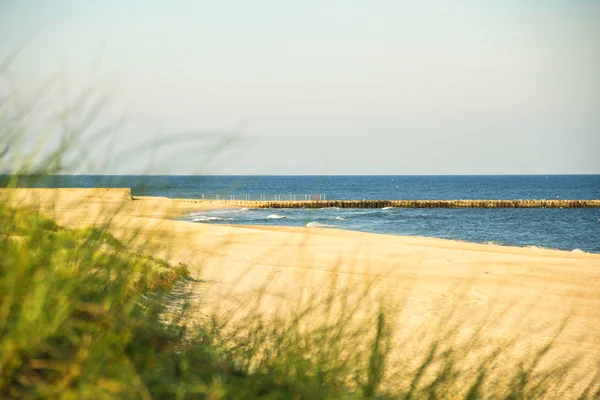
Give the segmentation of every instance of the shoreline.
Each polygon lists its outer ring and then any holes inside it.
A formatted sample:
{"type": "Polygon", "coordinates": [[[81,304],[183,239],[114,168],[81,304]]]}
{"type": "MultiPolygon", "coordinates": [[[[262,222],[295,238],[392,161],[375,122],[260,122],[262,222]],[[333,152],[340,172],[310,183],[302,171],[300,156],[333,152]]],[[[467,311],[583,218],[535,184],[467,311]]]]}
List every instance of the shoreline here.
{"type": "Polygon", "coordinates": [[[409,235],[404,235],[363,231],[351,229],[328,227],[303,227],[278,225],[274,226],[270,225],[232,224],[213,224],[205,222],[194,222],[186,220],[184,221],[198,224],[202,224],[210,226],[218,225],[232,228],[265,230],[276,232],[295,231],[299,233],[305,232],[306,229],[314,230],[317,234],[321,231],[347,232],[386,237],[392,237],[405,239],[410,242],[413,238],[415,243],[422,244],[430,244],[423,241],[435,241],[438,243],[430,243],[436,247],[451,248],[456,248],[460,245],[468,245],[468,250],[473,250],[471,246],[479,246],[486,250],[495,248],[508,250],[512,249],[523,250],[523,252],[530,251],[558,252],[562,254],[587,254],[600,257],[600,253],[585,251],[577,248],[572,250],[568,250],[532,245],[527,245],[521,246],[515,245],[478,242],[456,239],[443,238],[431,236],[409,235]],[[447,247],[443,243],[448,243],[447,247]]]}
{"type": "Polygon", "coordinates": [[[430,236],[407,235],[373,232],[333,227],[315,227],[280,225],[228,224],[218,224],[202,222],[194,222],[186,219],[190,212],[230,210],[245,208],[236,201],[226,200],[177,199],[155,196],[132,196],[130,189],[92,188],[79,189],[75,188],[18,188],[14,189],[0,189],[0,196],[4,193],[12,194],[17,202],[31,205],[37,203],[47,206],[57,202],[69,203],[65,208],[76,208],[73,203],[84,201],[93,204],[114,205],[121,202],[125,204],[122,211],[132,216],[163,219],[210,226],[225,226],[230,228],[253,229],[273,231],[296,231],[299,233],[324,231],[341,232],[349,232],[387,237],[425,239],[460,244],[483,246],[483,248],[518,249],[525,251],[546,251],[577,254],[587,254],[600,256],[600,253],[582,250],[577,248],[568,250],[528,244],[523,246],[471,241],[430,236]]]}
{"type": "Polygon", "coordinates": [[[436,240],[460,244],[460,243],[484,246],[489,247],[510,248],[530,250],[536,250],[553,251],[569,253],[600,255],[600,253],[589,251],[585,251],[578,248],[570,250],[533,245],[523,245],[523,246],[508,244],[499,244],[492,241],[484,242],[479,242],[456,239],[444,238],[432,236],[410,235],[406,235],[365,231],[346,228],[328,227],[312,227],[302,226],[246,224],[212,224],[208,222],[193,221],[182,219],[175,219],[175,220],[188,222],[196,224],[202,224],[210,226],[218,225],[219,226],[225,226],[233,228],[258,229],[262,230],[281,231],[289,229],[297,230],[301,232],[308,228],[317,232],[320,230],[326,230],[361,233],[370,235],[387,236],[392,237],[436,240]]]}
{"type": "MultiPolygon", "coordinates": [[[[277,231],[283,229],[296,229],[300,231],[307,229],[316,230],[326,230],[330,229],[335,231],[352,232],[357,232],[375,235],[379,235],[395,237],[432,239],[461,243],[475,244],[485,246],[492,246],[504,248],[515,248],[531,250],[541,250],[600,255],[600,252],[582,250],[581,248],[565,249],[550,247],[534,244],[525,244],[521,245],[515,244],[506,244],[496,243],[492,240],[484,241],[474,241],[451,238],[446,238],[434,236],[412,235],[407,235],[382,232],[375,232],[344,227],[328,226],[309,226],[287,225],[248,224],[242,223],[212,223],[208,221],[193,221],[186,218],[192,210],[186,214],[180,215],[174,219],[196,224],[227,226],[234,228],[261,229],[277,231]]],[[[200,207],[195,211],[199,212],[206,211],[233,210],[247,207],[235,206],[225,203],[226,204],[210,204],[209,207],[200,207]]],[[[188,202],[195,202],[192,200],[182,200],[188,202]]],[[[263,208],[256,208],[256,210],[266,210],[263,208]]]]}

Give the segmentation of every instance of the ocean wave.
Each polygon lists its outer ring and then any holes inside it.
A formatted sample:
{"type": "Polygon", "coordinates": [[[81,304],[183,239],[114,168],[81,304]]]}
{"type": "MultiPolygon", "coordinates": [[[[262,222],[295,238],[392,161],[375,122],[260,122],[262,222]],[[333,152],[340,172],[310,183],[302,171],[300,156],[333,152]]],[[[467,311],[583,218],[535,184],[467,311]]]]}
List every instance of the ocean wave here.
{"type": "Polygon", "coordinates": [[[306,227],[312,227],[323,228],[332,227],[329,225],[318,222],[315,221],[307,223],[306,227]]]}
{"type": "Polygon", "coordinates": [[[579,253],[584,253],[586,252],[578,248],[576,248],[572,250],[572,252],[579,253]]]}
{"type": "Polygon", "coordinates": [[[271,214],[266,217],[268,219],[282,219],[287,217],[277,214],[271,214]]]}
{"type": "Polygon", "coordinates": [[[397,207],[387,206],[389,207],[384,207],[380,210],[385,210],[383,211],[388,210],[394,209],[397,207]]]}
{"type": "Polygon", "coordinates": [[[224,220],[224,218],[212,216],[211,216],[200,215],[195,217],[190,221],[195,222],[206,222],[211,221],[224,220]]]}
{"type": "Polygon", "coordinates": [[[211,211],[211,214],[219,214],[217,215],[226,214],[238,213],[248,211],[250,210],[247,208],[236,208],[234,209],[229,209],[217,210],[211,211]]]}
{"type": "Polygon", "coordinates": [[[338,216],[334,216],[336,217],[330,217],[326,218],[329,220],[344,221],[345,221],[345,218],[338,216]]]}
{"type": "Polygon", "coordinates": [[[531,249],[551,250],[553,249],[551,248],[545,247],[536,245],[525,245],[524,247],[531,249]]]}
{"type": "Polygon", "coordinates": [[[248,211],[250,210],[247,208],[242,208],[240,209],[234,209],[212,210],[208,211],[192,212],[188,213],[188,216],[193,218],[195,217],[204,216],[225,215],[238,213],[248,211]]]}
{"type": "Polygon", "coordinates": [[[321,207],[323,208],[319,208],[319,210],[339,210],[342,208],[338,207],[321,207]]]}

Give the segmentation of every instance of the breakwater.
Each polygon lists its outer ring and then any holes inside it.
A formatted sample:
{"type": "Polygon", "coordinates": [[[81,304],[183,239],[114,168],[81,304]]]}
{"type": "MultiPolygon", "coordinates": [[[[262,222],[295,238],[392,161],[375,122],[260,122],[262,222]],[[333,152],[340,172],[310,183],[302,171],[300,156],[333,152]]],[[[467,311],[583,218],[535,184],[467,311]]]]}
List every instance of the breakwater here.
{"type": "Polygon", "coordinates": [[[347,208],[383,208],[387,207],[410,208],[600,208],[600,199],[588,200],[580,200],[558,199],[556,200],[319,200],[297,201],[256,201],[234,200],[224,201],[230,204],[243,207],[254,208],[326,208],[330,207],[347,208]]]}

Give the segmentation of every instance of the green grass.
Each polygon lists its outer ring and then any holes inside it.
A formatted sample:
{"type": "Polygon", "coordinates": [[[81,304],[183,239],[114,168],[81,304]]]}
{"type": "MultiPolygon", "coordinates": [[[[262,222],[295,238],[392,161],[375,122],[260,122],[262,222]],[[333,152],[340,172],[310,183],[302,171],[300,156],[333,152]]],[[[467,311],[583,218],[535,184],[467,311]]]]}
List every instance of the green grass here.
{"type": "MultiPolygon", "coordinates": [[[[148,294],[168,291],[178,279],[187,279],[187,268],[169,266],[151,259],[125,250],[116,239],[108,234],[92,229],[74,231],[60,228],[56,224],[34,212],[1,207],[0,214],[1,225],[0,232],[0,319],[0,392],[12,397],[109,398],[113,392],[142,393],[147,390],[143,377],[142,364],[136,364],[135,360],[149,332],[154,332],[157,343],[168,338],[165,329],[155,322],[160,308],[147,299],[148,294]]],[[[154,350],[147,341],[148,351],[154,350]]]]}
{"type": "Polygon", "coordinates": [[[300,316],[284,325],[268,325],[257,315],[251,316],[252,324],[240,324],[236,333],[229,327],[212,324],[195,328],[190,335],[178,319],[167,326],[160,317],[170,291],[178,282],[190,279],[187,267],[183,265],[172,266],[163,260],[129,250],[110,234],[93,228],[74,230],[63,228],[34,211],[1,206],[0,211],[0,369],[0,392],[10,398],[194,398],[199,395],[215,398],[248,398],[265,396],[269,398],[353,398],[375,395],[380,381],[384,355],[379,348],[384,324],[383,315],[378,321],[373,353],[366,356],[364,377],[355,363],[361,361],[358,351],[342,358],[337,354],[344,334],[343,327],[335,325],[303,336],[300,316]],[[346,384],[351,372],[355,379],[352,385],[346,384]]]}

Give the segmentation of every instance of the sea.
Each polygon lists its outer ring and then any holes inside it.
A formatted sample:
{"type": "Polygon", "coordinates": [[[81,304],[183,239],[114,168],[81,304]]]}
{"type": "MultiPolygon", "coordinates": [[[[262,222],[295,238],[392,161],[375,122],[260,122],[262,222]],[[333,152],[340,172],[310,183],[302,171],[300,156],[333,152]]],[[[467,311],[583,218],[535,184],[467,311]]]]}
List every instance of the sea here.
{"type": "MultiPolygon", "coordinates": [[[[600,175],[589,175],[421,176],[204,176],[59,175],[61,176],[22,177],[19,182],[20,187],[59,187],[92,188],[96,187],[131,188],[133,196],[156,196],[192,199],[234,199],[299,200],[320,198],[329,200],[370,199],[390,200],[405,199],[600,199],[600,175]]],[[[190,223],[313,227],[323,227],[386,234],[431,237],[497,245],[547,248],[571,251],[600,253],[600,208],[530,209],[494,209],[472,208],[446,209],[415,209],[395,208],[373,209],[247,209],[234,208],[208,211],[197,209],[182,218],[190,223]]]]}

